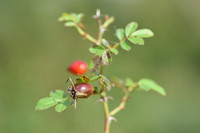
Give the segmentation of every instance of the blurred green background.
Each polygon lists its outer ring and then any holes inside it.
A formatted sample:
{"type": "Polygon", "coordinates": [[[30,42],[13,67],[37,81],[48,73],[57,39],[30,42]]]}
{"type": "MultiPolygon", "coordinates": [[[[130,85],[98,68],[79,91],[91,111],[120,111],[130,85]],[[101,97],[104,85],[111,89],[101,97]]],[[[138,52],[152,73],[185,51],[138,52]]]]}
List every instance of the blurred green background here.
{"type": "MultiPolygon", "coordinates": [[[[135,21],[139,23],[139,28],[150,28],[155,33],[155,37],[145,40],[146,46],[135,47],[135,45],[129,53],[120,49],[120,56],[114,56],[113,61],[111,66],[107,67],[105,72],[107,77],[118,76],[124,78],[129,77],[137,81],[143,77],[153,79],[166,88],[167,96],[163,97],[153,92],[136,92],[128,103],[125,110],[116,115],[118,122],[111,125],[111,133],[200,133],[200,79],[200,18],[199,14],[200,10],[200,1],[196,0],[56,0],[36,0],[32,1],[28,0],[0,0],[0,108],[0,133],[92,133],[103,133],[104,119],[102,104],[96,103],[98,96],[91,97],[87,100],[79,100],[78,105],[78,109],[69,108],[64,112],[59,114],[55,112],[53,108],[45,111],[35,111],[34,107],[40,98],[48,96],[49,91],[56,89],[61,89],[66,90],[67,86],[65,82],[68,76],[73,76],[66,72],[66,68],[73,60],[80,59],[89,61],[92,55],[88,52],[89,42],[82,39],[73,28],[64,28],[63,24],[57,22],[57,18],[64,12],[74,12],[78,13],[82,12],[86,15],[83,22],[88,28],[88,32],[97,37],[97,23],[90,17],[95,13],[97,8],[101,9],[102,13],[107,13],[116,17],[116,21],[109,28],[110,32],[106,32],[107,39],[116,41],[114,34],[115,28],[121,28],[131,21],[135,21]]],[[[114,96],[114,100],[109,104],[113,109],[120,101],[121,92],[117,89],[113,89],[110,95],[114,96]]]]}

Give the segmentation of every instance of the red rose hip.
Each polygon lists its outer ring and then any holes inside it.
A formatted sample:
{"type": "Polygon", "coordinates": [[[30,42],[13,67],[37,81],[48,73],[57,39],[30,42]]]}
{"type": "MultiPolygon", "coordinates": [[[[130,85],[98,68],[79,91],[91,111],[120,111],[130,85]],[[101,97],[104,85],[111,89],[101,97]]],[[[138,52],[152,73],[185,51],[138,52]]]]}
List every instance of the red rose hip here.
{"type": "Polygon", "coordinates": [[[93,89],[91,85],[87,83],[81,83],[75,87],[76,95],[77,98],[88,98],[92,93],[93,95],[93,89]]]}
{"type": "Polygon", "coordinates": [[[76,75],[83,75],[87,72],[88,66],[89,65],[85,62],[80,60],[78,60],[74,62],[68,67],[69,72],[70,72],[76,75]]]}

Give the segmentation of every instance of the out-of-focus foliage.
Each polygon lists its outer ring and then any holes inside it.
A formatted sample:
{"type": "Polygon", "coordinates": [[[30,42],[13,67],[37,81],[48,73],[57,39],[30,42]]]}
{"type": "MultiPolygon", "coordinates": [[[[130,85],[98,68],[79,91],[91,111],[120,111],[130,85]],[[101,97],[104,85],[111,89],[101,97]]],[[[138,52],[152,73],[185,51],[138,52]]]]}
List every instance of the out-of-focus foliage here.
{"type": "MultiPolygon", "coordinates": [[[[111,131],[115,133],[130,133],[134,132],[145,133],[200,133],[199,127],[200,119],[199,115],[200,109],[199,103],[200,99],[200,92],[199,88],[200,84],[200,41],[199,37],[200,31],[199,1],[195,0],[117,0],[108,1],[104,0],[99,1],[95,0],[79,1],[74,0],[64,1],[65,0],[57,1],[38,0],[32,1],[23,0],[15,1],[1,0],[0,9],[0,86],[1,90],[0,97],[0,132],[9,133],[17,132],[24,133],[53,133],[57,132],[62,133],[66,132],[75,133],[79,132],[88,133],[88,129],[92,132],[99,133],[103,132],[102,124],[104,120],[104,116],[101,104],[96,103],[98,96],[87,100],[79,100],[79,106],[75,111],[70,108],[59,115],[52,109],[40,112],[34,109],[35,103],[50,91],[58,89],[67,89],[65,81],[70,75],[65,70],[69,63],[76,59],[89,60],[91,55],[88,51],[88,45],[91,46],[87,41],[83,41],[74,29],[64,29],[62,25],[56,21],[62,12],[84,12],[86,15],[84,21],[90,33],[97,36],[96,31],[97,21],[91,22],[91,18],[97,8],[101,9],[102,13],[107,13],[116,17],[114,24],[107,30],[114,32],[116,28],[125,27],[128,22],[133,21],[140,23],[139,28],[147,27],[154,31],[155,35],[152,39],[147,39],[145,46],[137,46],[133,45],[130,52],[120,49],[120,56],[113,57],[112,65],[105,70],[107,74],[105,76],[110,78],[110,75],[115,75],[121,77],[129,77],[135,80],[145,77],[153,79],[163,86],[167,92],[167,96],[163,97],[151,92],[145,94],[139,91],[131,98],[126,107],[127,109],[121,112],[116,116],[120,123],[112,123],[111,131]]],[[[116,38],[112,35],[104,33],[108,42],[116,38]]],[[[112,91],[113,95],[121,96],[121,90],[113,89],[112,91]]],[[[111,105],[111,108],[117,105],[121,99],[116,98],[111,105]]]]}

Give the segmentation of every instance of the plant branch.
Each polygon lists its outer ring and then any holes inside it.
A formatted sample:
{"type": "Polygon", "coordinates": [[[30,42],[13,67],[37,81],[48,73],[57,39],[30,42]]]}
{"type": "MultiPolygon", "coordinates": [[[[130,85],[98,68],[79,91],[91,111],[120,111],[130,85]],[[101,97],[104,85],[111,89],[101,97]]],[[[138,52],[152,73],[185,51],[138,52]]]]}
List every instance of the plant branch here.
{"type": "Polygon", "coordinates": [[[104,110],[105,116],[105,122],[104,133],[109,133],[110,127],[109,116],[110,118],[109,111],[109,107],[107,102],[106,95],[105,91],[104,90],[101,94],[103,101],[104,110]]]}
{"type": "Polygon", "coordinates": [[[91,78],[89,82],[93,82],[101,78],[100,76],[95,76],[97,77],[91,78]]]}
{"type": "Polygon", "coordinates": [[[124,109],[127,101],[130,96],[131,92],[137,88],[138,87],[137,83],[136,85],[128,89],[127,88],[125,92],[124,90],[124,96],[123,96],[120,104],[114,109],[110,112],[110,116],[114,116],[116,114],[120,111],[124,109]]]}
{"type": "Polygon", "coordinates": [[[105,15],[105,20],[106,20],[103,25],[104,28],[107,28],[113,21],[114,23],[114,17],[112,16],[111,15],[110,19],[108,15],[105,15]]]}
{"type": "MultiPolygon", "coordinates": [[[[101,93],[100,94],[103,101],[103,104],[105,116],[105,122],[104,133],[109,133],[110,129],[110,125],[109,118],[110,117],[109,108],[107,100],[105,91],[104,90],[105,87],[102,80],[99,80],[99,81],[101,88],[101,93]]],[[[100,69],[100,74],[102,75],[103,74],[104,66],[101,66],[100,69]]]]}
{"type": "Polygon", "coordinates": [[[100,45],[101,44],[101,40],[103,36],[102,27],[102,22],[100,16],[97,17],[97,22],[99,26],[99,31],[98,35],[97,44],[100,45]]]}
{"type": "Polygon", "coordinates": [[[95,39],[89,34],[83,30],[82,29],[79,25],[75,25],[75,27],[80,35],[87,39],[94,44],[98,43],[97,42],[97,40],[95,39]]]}
{"type": "Polygon", "coordinates": [[[118,42],[114,44],[113,48],[116,48],[116,50],[121,43],[129,38],[129,36],[128,36],[118,42]]]}
{"type": "Polygon", "coordinates": [[[105,21],[102,25],[102,22],[100,16],[97,17],[97,22],[99,26],[99,31],[97,43],[99,46],[101,43],[101,41],[103,37],[103,35],[109,25],[114,21],[114,17],[113,16],[109,18],[109,16],[107,15],[105,15],[105,21]]]}

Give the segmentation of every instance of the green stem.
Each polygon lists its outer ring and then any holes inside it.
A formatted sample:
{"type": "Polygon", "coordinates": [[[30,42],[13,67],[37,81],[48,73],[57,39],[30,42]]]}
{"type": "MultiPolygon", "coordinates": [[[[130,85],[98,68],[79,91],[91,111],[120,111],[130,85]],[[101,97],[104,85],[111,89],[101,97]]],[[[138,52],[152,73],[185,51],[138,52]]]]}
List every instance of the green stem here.
{"type": "Polygon", "coordinates": [[[98,17],[97,20],[99,27],[99,31],[98,35],[97,44],[100,45],[101,44],[101,40],[103,36],[102,29],[102,22],[100,17],[98,17]]]}
{"type": "Polygon", "coordinates": [[[97,76],[93,78],[91,78],[89,82],[93,82],[101,78],[101,76],[97,76]]]}
{"type": "Polygon", "coordinates": [[[113,16],[111,17],[107,20],[105,22],[103,25],[104,28],[107,28],[113,21],[114,23],[114,17],[113,16]]]}
{"type": "MultiPolygon", "coordinates": [[[[110,129],[110,124],[109,119],[110,115],[108,103],[106,98],[106,94],[104,90],[104,85],[102,81],[100,79],[100,84],[102,92],[101,91],[101,95],[100,93],[102,100],[103,98],[103,102],[105,117],[105,124],[104,133],[109,133],[110,129]]],[[[100,69],[100,74],[103,74],[104,66],[101,66],[100,69]]]]}
{"type": "Polygon", "coordinates": [[[110,112],[110,116],[114,116],[116,114],[120,111],[124,109],[127,101],[130,96],[131,92],[137,88],[138,87],[137,83],[136,85],[128,89],[129,90],[125,92],[124,96],[123,96],[120,104],[114,109],[110,112]]]}
{"type": "Polygon", "coordinates": [[[124,41],[128,39],[130,36],[128,36],[118,42],[114,44],[113,48],[116,48],[117,49],[120,44],[124,41]]]}
{"type": "Polygon", "coordinates": [[[129,97],[129,93],[126,93],[122,98],[122,100],[119,106],[114,109],[114,110],[110,112],[110,116],[111,114],[112,116],[119,112],[120,111],[125,108],[126,102],[129,97]]]}
{"type": "Polygon", "coordinates": [[[81,29],[78,25],[75,25],[75,27],[80,35],[87,39],[93,43],[96,44],[97,42],[97,40],[95,39],[90,35],[86,32],[81,29]]]}
{"type": "Polygon", "coordinates": [[[97,21],[99,26],[99,31],[97,43],[99,46],[101,43],[102,37],[103,39],[104,29],[105,31],[107,27],[114,21],[114,17],[113,16],[108,19],[102,24],[102,22],[100,17],[96,19],[98,20],[97,21]]]}
{"type": "Polygon", "coordinates": [[[110,129],[110,124],[109,119],[110,115],[109,111],[109,107],[106,98],[105,100],[106,94],[104,90],[101,94],[102,97],[104,101],[103,102],[105,117],[105,126],[104,133],[109,133],[110,129]]]}

